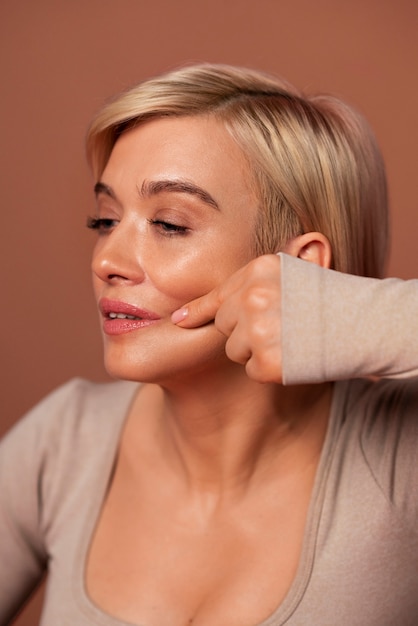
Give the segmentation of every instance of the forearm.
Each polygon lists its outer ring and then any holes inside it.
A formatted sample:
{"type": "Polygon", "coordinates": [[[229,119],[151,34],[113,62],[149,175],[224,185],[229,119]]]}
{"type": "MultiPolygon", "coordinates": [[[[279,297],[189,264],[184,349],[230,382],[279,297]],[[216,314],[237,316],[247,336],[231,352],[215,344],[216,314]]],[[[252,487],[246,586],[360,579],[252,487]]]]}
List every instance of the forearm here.
{"type": "Polygon", "coordinates": [[[404,281],[397,279],[379,280],[359,277],[323,269],[315,265],[282,254],[282,335],[284,384],[311,383],[348,378],[370,376],[397,377],[418,375],[418,280],[404,281]]]}

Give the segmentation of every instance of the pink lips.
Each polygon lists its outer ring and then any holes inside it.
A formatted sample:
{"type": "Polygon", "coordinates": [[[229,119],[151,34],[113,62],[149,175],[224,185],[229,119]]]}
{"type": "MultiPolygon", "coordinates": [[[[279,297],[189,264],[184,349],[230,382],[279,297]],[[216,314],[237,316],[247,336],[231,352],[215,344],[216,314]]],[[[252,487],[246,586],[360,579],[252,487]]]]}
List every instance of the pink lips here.
{"type": "Polygon", "coordinates": [[[117,335],[126,333],[146,327],[156,323],[161,317],[155,313],[145,310],[124,302],[104,298],[99,301],[99,308],[103,316],[103,330],[108,335],[117,335]]]}

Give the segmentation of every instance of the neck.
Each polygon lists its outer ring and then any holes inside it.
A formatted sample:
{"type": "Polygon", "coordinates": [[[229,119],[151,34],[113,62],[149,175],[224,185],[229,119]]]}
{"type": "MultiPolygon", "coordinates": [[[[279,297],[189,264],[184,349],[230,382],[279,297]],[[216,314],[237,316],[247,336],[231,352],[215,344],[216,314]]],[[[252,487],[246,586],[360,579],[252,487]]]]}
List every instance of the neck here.
{"type": "Polygon", "coordinates": [[[302,470],[318,460],[326,430],[331,396],[331,385],[318,385],[291,387],[256,383],[248,378],[240,365],[236,367],[227,378],[207,375],[200,382],[193,378],[193,383],[185,381],[154,389],[158,417],[156,430],[153,434],[159,443],[163,458],[177,474],[183,477],[189,489],[202,493],[213,494],[217,497],[227,493],[238,493],[258,483],[260,476],[265,481],[266,473],[287,473],[302,470]]]}

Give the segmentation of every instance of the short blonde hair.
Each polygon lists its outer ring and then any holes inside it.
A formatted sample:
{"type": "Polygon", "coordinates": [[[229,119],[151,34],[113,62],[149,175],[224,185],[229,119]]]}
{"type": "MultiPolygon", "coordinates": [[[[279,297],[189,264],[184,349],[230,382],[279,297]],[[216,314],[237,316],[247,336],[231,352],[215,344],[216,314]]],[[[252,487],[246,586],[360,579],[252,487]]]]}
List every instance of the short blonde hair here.
{"type": "Polygon", "coordinates": [[[210,114],[222,122],[241,147],[249,163],[260,207],[256,236],[256,253],[277,252],[290,238],[311,231],[319,231],[329,238],[333,253],[333,268],[340,271],[367,276],[381,277],[384,273],[388,244],[388,208],[386,178],[382,158],[371,130],[363,118],[340,100],[328,95],[305,97],[286,82],[257,71],[224,65],[203,64],[183,68],[144,82],[122,94],[102,108],[93,120],[87,135],[87,156],[95,176],[100,178],[119,135],[145,120],[165,116],[180,116],[210,114]]]}

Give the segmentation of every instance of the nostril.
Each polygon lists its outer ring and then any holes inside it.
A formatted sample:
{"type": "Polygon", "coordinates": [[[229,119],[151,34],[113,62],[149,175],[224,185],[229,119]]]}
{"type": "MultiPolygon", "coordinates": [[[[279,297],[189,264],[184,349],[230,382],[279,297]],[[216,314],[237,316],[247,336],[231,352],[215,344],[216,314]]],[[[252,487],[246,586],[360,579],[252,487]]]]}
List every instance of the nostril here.
{"type": "Polygon", "coordinates": [[[108,274],[107,278],[109,282],[110,281],[114,282],[117,281],[123,281],[128,280],[128,278],[122,275],[118,274],[108,274]]]}

